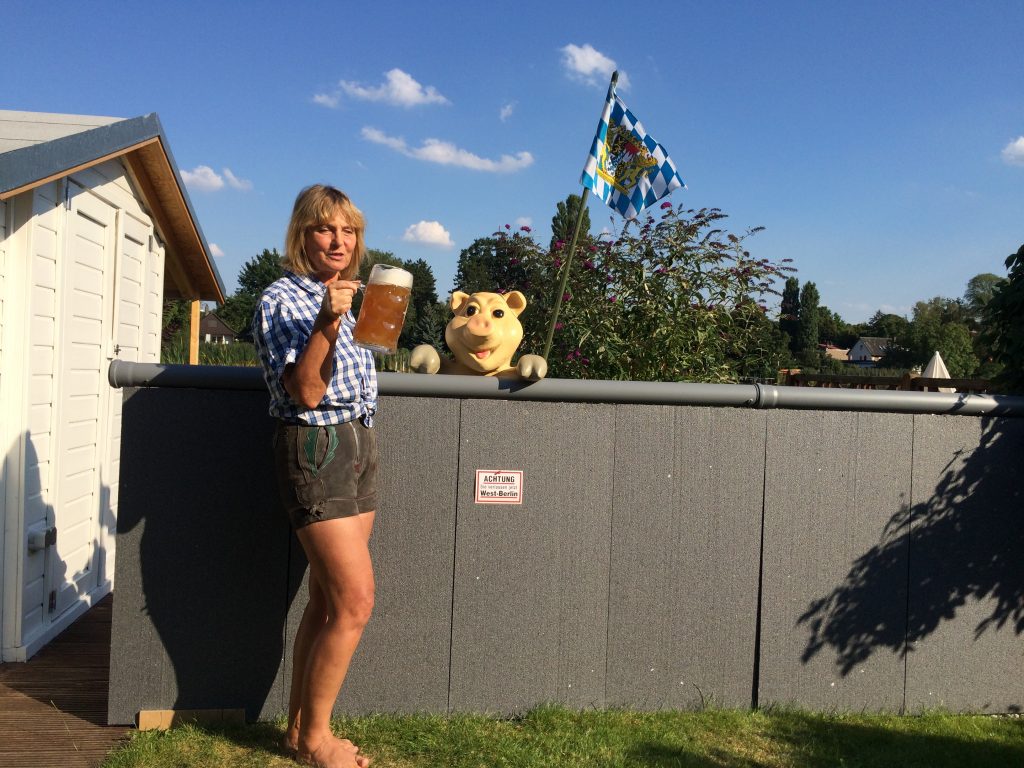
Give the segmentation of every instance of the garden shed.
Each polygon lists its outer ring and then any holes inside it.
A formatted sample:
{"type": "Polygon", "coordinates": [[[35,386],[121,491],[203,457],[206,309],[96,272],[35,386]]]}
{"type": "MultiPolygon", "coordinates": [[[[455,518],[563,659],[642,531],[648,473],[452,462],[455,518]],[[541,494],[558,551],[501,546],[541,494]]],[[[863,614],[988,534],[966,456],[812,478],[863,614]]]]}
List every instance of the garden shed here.
{"type": "Polygon", "coordinates": [[[3,461],[0,500],[0,612],[2,619],[0,661],[24,661],[113,589],[122,398],[106,381],[110,361],[159,362],[163,298],[189,298],[197,311],[199,300],[223,302],[224,288],[155,113],[129,119],[0,110],[0,443],[3,461]]]}

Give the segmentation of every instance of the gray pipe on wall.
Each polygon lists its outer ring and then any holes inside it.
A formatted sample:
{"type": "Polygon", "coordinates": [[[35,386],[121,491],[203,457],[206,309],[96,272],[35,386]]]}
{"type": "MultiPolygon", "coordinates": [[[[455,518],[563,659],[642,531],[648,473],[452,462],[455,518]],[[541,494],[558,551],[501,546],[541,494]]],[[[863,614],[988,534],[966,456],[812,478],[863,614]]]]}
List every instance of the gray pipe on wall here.
{"type": "MultiPolygon", "coordinates": [[[[587,402],[744,407],[764,409],[799,409],[983,416],[991,415],[1024,417],[1024,396],[1006,395],[945,393],[779,386],[760,384],[711,384],[680,382],[653,382],[551,379],[529,382],[480,376],[436,376],[396,373],[378,373],[380,394],[416,397],[447,397],[477,399],[506,399],[563,402],[587,402]]],[[[263,390],[265,386],[260,369],[250,367],[169,365],[113,360],[108,371],[108,381],[112,387],[179,387],[205,389],[263,390]]]]}

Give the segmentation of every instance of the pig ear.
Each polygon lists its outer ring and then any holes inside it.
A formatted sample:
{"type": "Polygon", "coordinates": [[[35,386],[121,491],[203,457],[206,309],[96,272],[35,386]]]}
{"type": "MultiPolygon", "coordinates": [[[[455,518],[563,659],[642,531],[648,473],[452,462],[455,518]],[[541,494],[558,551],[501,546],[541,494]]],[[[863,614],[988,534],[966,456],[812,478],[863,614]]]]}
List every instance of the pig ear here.
{"type": "Polygon", "coordinates": [[[518,291],[513,291],[504,295],[506,303],[516,316],[520,315],[527,305],[527,301],[524,295],[518,291]]]}
{"type": "Polygon", "coordinates": [[[453,313],[457,313],[470,297],[467,293],[460,291],[454,291],[451,296],[449,305],[453,313]]]}

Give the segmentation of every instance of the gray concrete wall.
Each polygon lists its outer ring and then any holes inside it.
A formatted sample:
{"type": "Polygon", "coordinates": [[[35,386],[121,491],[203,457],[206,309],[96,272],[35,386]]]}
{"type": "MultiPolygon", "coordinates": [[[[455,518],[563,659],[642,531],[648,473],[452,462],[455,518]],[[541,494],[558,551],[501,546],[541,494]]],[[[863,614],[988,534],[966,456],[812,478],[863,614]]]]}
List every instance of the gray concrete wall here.
{"type": "Polygon", "coordinates": [[[904,665],[902,657],[906,627],[908,549],[904,541],[873,563],[859,560],[876,545],[883,530],[909,504],[914,416],[847,412],[774,412],[769,415],[767,451],[770,465],[766,478],[759,704],[794,703],[820,710],[899,710],[903,703],[904,665]],[[877,573],[872,582],[862,583],[868,569],[877,573]],[[865,635],[865,627],[872,627],[870,641],[865,635]]]}
{"type": "MultiPolygon", "coordinates": [[[[1024,607],[1020,478],[1024,465],[1024,423],[1022,419],[652,405],[568,403],[384,396],[377,423],[383,462],[382,502],[371,543],[377,582],[377,605],[338,701],[338,713],[480,711],[510,713],[547,701],[577,707],[693,708],[706,703],[743,707],[786,702],[817,709],[913,710],[933,706],[976,711],[1011,711],[1024,705],[1019,645],[1024,607]],[[524,500],[520,506],[474,503],[475,469],[524,470],[524,500]]],[[[264,391],[141,388],[125,390],[121,491],[111,656],[110,723],[130,723],[142,709],[245,708],[250,718],[269,718],[285,711],[290,645],[304,601],[305,560],[276,503],[264,391]]]]}
{"type": "Polygon", "coordinates": [[[608,704],[648,709],[696,707],[704,700],[727,706],[750,706],[757,614],[757,594],[764,469],[765,414],[731,409],[633,405],[616,407],[614,511],[610,540],[612,567],[608,604],[609,617],[608,704]]]}
{"type": "Polygon", "coordinates": [[[1020,712],[1024,703],[1024,654],[1021,642],[1024,624],[1024,419],[947,419],[931,416],[915,418],[914,443],[914,469],[909,539],[910,551],[906,701],[908,712],[932,707],[981,712],[1020,712]]]}

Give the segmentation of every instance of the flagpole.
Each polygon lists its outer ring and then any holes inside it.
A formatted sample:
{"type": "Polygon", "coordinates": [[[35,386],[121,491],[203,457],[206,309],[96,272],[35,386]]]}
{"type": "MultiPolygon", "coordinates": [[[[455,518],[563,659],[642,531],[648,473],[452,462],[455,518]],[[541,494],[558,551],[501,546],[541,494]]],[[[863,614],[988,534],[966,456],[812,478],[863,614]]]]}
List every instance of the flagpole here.
{"type": "MultiPolygon", "coordinates": [[[[553,310],[543,350],[542,356],[545,360],[549,360],[549,354],[558,317],[581,227],[589,195],[590,189],[584,185],[581,201],[578,210],[572,238],[563,268],[564,268],[555,297],[553,310]]],[[[614,96],[618,75],[617,69],[611,77],[606,103],[612,100],[614,96]]]]}

